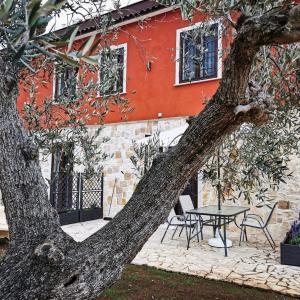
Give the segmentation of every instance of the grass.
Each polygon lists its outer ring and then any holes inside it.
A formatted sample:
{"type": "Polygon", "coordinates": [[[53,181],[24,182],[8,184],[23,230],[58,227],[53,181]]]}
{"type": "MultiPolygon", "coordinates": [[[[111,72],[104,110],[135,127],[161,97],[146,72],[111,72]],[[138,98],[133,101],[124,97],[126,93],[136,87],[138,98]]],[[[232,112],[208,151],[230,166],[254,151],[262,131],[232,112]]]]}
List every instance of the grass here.
{"type": "Polygon", "coordinates": [[[192,276],[169,272],[145,266],[141,266],[129,265],[125,271],[121,279],[109,289],[108,289],[96,300],[251,300],[289,300],[294,298],[282,295],[272,292],[259,289],[243,287],[238,285],[219,281],[210,280],[192,276]]]}

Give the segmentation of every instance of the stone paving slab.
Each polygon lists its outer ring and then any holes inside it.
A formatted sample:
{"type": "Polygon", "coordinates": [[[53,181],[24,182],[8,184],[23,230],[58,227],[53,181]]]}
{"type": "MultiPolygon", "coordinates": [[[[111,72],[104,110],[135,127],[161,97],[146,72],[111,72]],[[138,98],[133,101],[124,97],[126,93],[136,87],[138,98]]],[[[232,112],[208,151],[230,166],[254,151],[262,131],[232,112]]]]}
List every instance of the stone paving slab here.
{"type": "MultiPolygon", "coordinates": [[[[271,290],[300,298],[300,267],[284,266],[279,263],[279,249],[273,250],[266,244],[256,244],[255,236],[249,236],[249,243],[243,243],[241,247],[238,246],[238,235],[233,232],[229,232],[229,237],[233,242],[233,247],[229,249],[228,257],[224,257],[224,250],[210,247],[207,243],[207,239],[211,237],[211,230],[208,232],[204,231],[204,240],[199,243],[193,239],[189,250],[186,249],[186,239],[184,235],[178,237],[177,233],[173,240],[171,238],[173,231],[169,231],[162,245],[160,241],[166,226],[162,225],[158,229],[144,246],[132,263],[139,265],[146,265],[170,271],[199,276],[206,278],[231,282],[243,285],[271,290]]],[[[101,220],[87,222],[64,226],[62,228],[77,241],[82,241],[100,228],[105,225],[105,221],[101,220]]]]}

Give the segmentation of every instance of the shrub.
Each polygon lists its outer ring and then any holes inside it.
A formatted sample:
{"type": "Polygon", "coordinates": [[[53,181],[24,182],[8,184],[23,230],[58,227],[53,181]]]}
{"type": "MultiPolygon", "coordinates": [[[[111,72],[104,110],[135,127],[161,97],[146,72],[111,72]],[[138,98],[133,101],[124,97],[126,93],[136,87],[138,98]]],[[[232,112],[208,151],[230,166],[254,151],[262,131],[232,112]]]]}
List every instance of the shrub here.
{"type": "Polygon", "coordinates": [[[300,245],[300,213],[299,216],[298,220],[295,221],[291,227],[290,231],[288,233],[288,238],[287,240],[289,244],[294,245],[300,245]]]}

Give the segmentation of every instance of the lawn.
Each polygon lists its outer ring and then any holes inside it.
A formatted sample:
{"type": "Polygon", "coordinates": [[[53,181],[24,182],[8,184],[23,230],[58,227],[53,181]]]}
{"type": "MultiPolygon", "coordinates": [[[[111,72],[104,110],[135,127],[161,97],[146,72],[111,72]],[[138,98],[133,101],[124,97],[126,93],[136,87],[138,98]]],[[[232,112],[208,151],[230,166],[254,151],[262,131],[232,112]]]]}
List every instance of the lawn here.
{"type": "Polygon", "coordinates": [[[242,287],[235,284],[205,279],[197,277],[168,272],[145,266],[141,266],[129,265],[123,275],[120,281],[104,292],[105,293],[96,300],[185,300],[259,300],[283,300],[296,299],[290,297],[258,289],[242,287]]]}

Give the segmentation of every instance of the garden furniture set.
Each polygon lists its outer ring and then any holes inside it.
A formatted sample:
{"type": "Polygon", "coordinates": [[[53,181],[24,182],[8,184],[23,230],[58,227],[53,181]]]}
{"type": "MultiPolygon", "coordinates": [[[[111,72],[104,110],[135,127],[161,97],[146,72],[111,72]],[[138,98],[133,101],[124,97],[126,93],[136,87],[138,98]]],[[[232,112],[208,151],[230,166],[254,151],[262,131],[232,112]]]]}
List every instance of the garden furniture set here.
{"type": "Polygon", "coordinates": [[[239,246],[243,240],[248,240],[246,228],[249,227],[262,231],[273,249],[275,248],[275,243],[268,229],[268,226],[277,204],[276,202],[271,208],[268,217],[264,220],[259,215],[246,213],[251,209],[249,207],[237,206],[230,206],[210,205],[199,208],[195,208],[189,195],[185,195],[179,197],[179,202],[183,212],[183,215],[176,215],[174,209],[172,209],[167,221],[168,224],[161,240],[162,243],[166,234],[170,227],[175,227],[172,237],[172,240],[178,228],[180,228],[179,236],[185,231],[187,242],[187,249],[189,249],[191,240],[196,237],[198,241],[203,239],[203,226],[212,226],[214,238],[209,240],[209,245],[217,247],[224,248],[224,253],[226,257],[228,254],[228,248],[232,246],[232,242],[227,239],[227,228],[230,223],[234,223],[240,230],[240,237],[239,246]],[[242,222],[239,225],[236,217],[242,214],[243,216],[242,222]]]}

